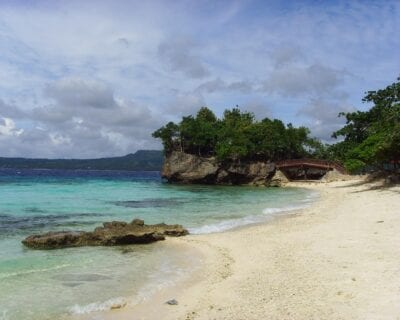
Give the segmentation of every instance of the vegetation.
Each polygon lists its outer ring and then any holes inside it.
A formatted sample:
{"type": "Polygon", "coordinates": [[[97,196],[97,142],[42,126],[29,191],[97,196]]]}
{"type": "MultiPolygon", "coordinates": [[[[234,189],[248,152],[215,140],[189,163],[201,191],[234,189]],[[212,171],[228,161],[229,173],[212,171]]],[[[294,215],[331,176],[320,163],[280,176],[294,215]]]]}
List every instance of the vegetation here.
{"type": "MultiPolygon", "coordinates": [[[[309,136],[310,132],[307,127],[295,127],[290,123],[286,125],[280,120],[266,118],[258,122],[251,112],[243,112],[237,107],[224,112],[222,118],[218,119],[212,111],[206,107],[201,108],[195,116],[183,117],[178,124],[170,122],[153,133],[153,137],[161,139],[166,155],[175,150],[202,156],[215,156],[221,161],[261,160],[272,161],[309,157],[314,158],[332,160],[344,163],[349,172],[359,172],[366,169],[381,169],[388,165],[395,169],[399,168],[400,158],[400,78],[395,82],[383,89],[367,92],[363,99],[364,103],[372,103],[372,107],[367,111],[360,111],[338,114],[346,119],[344,127],[333,133],[333,137],[342,139],[338,143],[327,145],[309,136]]],[[[163,160],[162,151],[151,151],[141,150],[123,157],[78,160],[74,159],[44,159],[0,158],[0,168],[82,169],[105,170],[161,170],[163,160]]]]}
{"type": "Polygon", "coordinates": [[[94,159],[37,159],[15,158],[0,158],[0,168],[29,169],[71,169],[76,170],[80,169],[85,170],[119,170],[142,171],[157,171],[161,170],[163,159],[163,155],[161,151],[155,150],[138,150],[135,154],[131,154],[121,157],[117,157],[94,159]]]}
{"type": "Polygon", "coordinates": [[[218,119],[210,109],[202,107],[195,117],[191,116],[183,117],[181,122],[177,124],[171,122],[153,133],[153,137],[161,139],[166,154],[176,151],[180,151],[201,156],[216,156],[220,161],[230,160],[237,161],[249,159],[274,160],[300,158],[314,155],[318,141],[309,137],[309,130],[304,127],[295,127],[290,124],[286,125],[281,121],[276,119],[273,120],[266,118],[261,121],[256,121],[253,114],[249,112],[243,112],[237,107],[230,110],[225,110],[222,119],[218,119]]]}
{"type": "Polygon", "coordinates": [[[202,156],[216,156],[220,161],[250,159],[277,161],[283,159],[292,159],[308,157],[337,161],[345,164],[348,171],[353,172],[359,172],[368,168],[382,168],[389,163],[395,170],[400,161],[400,77],[396,82],[383,89],[367,92],[362,102],[374,104],[370,110],[338,114],[346,119],[346,123],[343,128],[333,133],[333,137],[342,139],[338,143],[327,145],[317,139],[309,137],[310,131],[305,127],[295,127],[290,124],[285,125],[281,120],[266,118],[260,121],[256,121],[252,113],[240,111],[238,107],[225,111],[222,118],[218,119],[211,110],[205,107],[201,108],[195,117],[191,116],[183,117],[181,122],[177,124],[171,122],[153,133],[153,137],[162,139],[165,154],[177,150],[202,156]]]}
{"type": "Polygon", "coordinates": [[[384,89],[367,92],[362,102],[373,103],[372,108],[364,112],[360,111],[340,114],[346,118],[346,125],[342,128],[334,133],[333,137],[343,137],[344,140],[330,147],[331,154],[339,160],[343,161],[347,169],[351,172],[356,172],[368,167],[382,169],[385,164],[392,164],[396,170],[400,159],[400,77],[396,82],[388,86],[384,89]]]}

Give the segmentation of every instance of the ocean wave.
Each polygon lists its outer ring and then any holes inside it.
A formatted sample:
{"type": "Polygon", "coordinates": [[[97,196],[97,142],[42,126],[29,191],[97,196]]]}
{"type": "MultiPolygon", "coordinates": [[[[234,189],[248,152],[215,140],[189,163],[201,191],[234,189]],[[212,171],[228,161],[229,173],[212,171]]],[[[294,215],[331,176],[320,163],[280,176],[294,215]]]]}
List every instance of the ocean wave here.
{"type": "Polygon", "coordinates": [[[105,311],[110,310],[113,305],[125,305],[127,302],[126,298],[118,297],[119,298],[114,298],[107,300],[103,302],[98,302],[92,303],[85,305],[79,305],[77,304],[69,308],[68,312],[73,315],[82,315],[98,311],[105,311]]]}
{"type": "Polygon", "coordinates": [[[144,283],[139,286],[131,296],[119,297],[114,297],[101,302],[95,302],[84,305],[76,304],[68,308],[68,312],[73,315],[80,315],[89,314],[93,312],[105,311],[110,310],[113,305],[137,305],[146,302],[159,292],[164,289],[172,287],[178,283],[187,280],[190,274],[199,267],[199,266],[195,258],[191,261],[190,266],[180,266],[176,265],[167,259],[168,260],[160,260],[160,265],[154,271],[147,275],[144,283]]]}
{"type": "Polygon", "coordinates": [[[296,204],[288,206],[282,207],[277,207],[265,208],[260,215],[254,215],[246,216],[242,218],[224,220],[216,223],[204,225],[199,227],[189,228],[189,232],[192,234],[201,234],[216,233],[225,231],[239,227],[247,225],[254,224],[267,221],[269,219],[273,218],[275,215],[292,213],[302,209],[306,208],[313,202],[318,198],[319,194],[314,192],[306,196],[307,197],[299,202],[302,204],[296,204]]]}
{"type": "Polygon", "coordinates": [[[301,205],[296,205],[288,206],[280,208],[267,208],[263,210],[263,214],[268,215],[283,213],[288,213],[294,211],[303,209],[309,206],[307,204],[303,204],[301,205]]]}
{"type": "Polygon", "coordinates": [[[44,272],[56,270],[68,267],[71,265],[69,264],[64,264],[53,267],[38,269],[27,270],[14,272],[8,273],[0,274],[0,279],[4,279],[12,277],[28,275],[29,274],[44,272]]]}
{"type": "Polygon", "coordinates": [[[226,231],[238,227],[246,225],[258,223],[266,220],[266,217],[261,215],[256,216],[249,216],[238,219],[232,219],[221,221],[217,223],[205,225],[200,227],[189,228],[189,232],[192,234],[201,234],[216,233],[226,231]]]}

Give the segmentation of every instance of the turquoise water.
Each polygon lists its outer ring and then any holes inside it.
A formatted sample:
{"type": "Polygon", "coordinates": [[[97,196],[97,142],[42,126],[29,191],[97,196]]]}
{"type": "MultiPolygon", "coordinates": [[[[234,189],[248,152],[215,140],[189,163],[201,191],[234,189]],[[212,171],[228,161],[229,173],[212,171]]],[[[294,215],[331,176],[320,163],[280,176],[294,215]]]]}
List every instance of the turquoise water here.
{"type": "Polygon", "coordinates": [[[107,248],[94,247],[44,251],[29,250],[21,245],[21,240],[29,234],[45,232],[51,230],[90,230],[104,222],[114,220],[130,221],[134,218],[144,219],[146,223],[178,223],[188,227],[191,233],[201,233],[218,232],[242,225],[262,221],[282,212],[306,206],[317,196],[306,189],[204,186],[179,186],[162,183],[158,173],[35,171],[0,170],[0,319],[48,319],[61,318],[65,315],[82,313],[109,308],[112,303],[123,301],[134,303],[159,288],[187,275],[193,266],[180,263],[184,260],[191,261],[190,252],[174,250],[164,242],[149,245],[107,248]]]}

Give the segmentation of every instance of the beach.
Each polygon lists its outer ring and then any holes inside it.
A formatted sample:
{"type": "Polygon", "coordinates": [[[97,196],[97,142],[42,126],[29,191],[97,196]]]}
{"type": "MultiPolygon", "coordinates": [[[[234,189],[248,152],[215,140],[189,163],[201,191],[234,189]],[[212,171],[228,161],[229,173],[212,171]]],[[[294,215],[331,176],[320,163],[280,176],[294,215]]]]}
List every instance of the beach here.
{"type": "Polygon", "coordinates": [[[294,183],[293,186],[310,188],[320,193],[320,198],[311,206],[267,222],[220,233],[201,235],[191,235],[183,238],[166,240],[172,245],[186,245],[198,251],[200,259],[200,268],[188,279],[173,287],[163,289],[152,298],[139,305],[127,305],[122,308],[102,313],[85,315],[84,319],[400,319],[400,187],[381,187],[379,183],[370,183],[360,180],[325,183],[294,183]],[[170,306],[164,302],[174,298],[179,304],[170,306]]]}

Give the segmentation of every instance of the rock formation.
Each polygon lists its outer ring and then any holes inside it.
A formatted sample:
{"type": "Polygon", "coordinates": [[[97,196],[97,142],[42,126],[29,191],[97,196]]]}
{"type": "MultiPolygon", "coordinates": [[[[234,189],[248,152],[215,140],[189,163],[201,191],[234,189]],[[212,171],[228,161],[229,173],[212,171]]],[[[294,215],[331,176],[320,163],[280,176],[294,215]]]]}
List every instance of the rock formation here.
{"type": "Polygon", "coordinates": [[[274,163],[268,162],[254,161],[231,163],[220,163],[213,157],[202,157],[181,152],[174,151],[165,158],[164,164],[162,172],[162,176],[170,182],[185,183],[220,184],[224,184],[228,185],[235,184],[269,185],[270,179],[274,176],[276,168],[274,163]]]}
{"type": "Polygon", "coordinates": [[[339,172],[335,169],[334,169],[330,171],[329,171],[322,177],[321,181],[324,182],[343,181],[349,180],[353,178],[352,176],[343,174],[339,172]]]}
{"type": "Polygon", "coordinates": [[[103,227],[97,227],[93,232],[77,231],[70,231],[50,232],[40,235],[32,235],[21,241],[25,246],[36,249],[53,249],[69,247],[92,246],[113,246],[118,245],[141,244],[149,243],[165,239],[165,236],[184,236],[189,232],[180,225],[169,225],[165,224],[145,225],[143,220],[135,219],[130,223],[116,221],[103,223],[103,227]]]}
{"type": "Polygon", "coordinates": [[[284,185],[289,182],[289,180],[281,170],[276,170],[275,174],[274,175],[271,179],[269,185],[269,186],[274,187],[280,187],[284,185]]]}
{"type": "Polygon", "coordinates": [[[175,151],[165,158],[162,172],[162,176],[171,182],[190,183],[211,183],[215,181],[218,174],[219,168],[217,161],[214,157],[206,158],[193,155],[181,152],[175,152],[175,151]]]}

